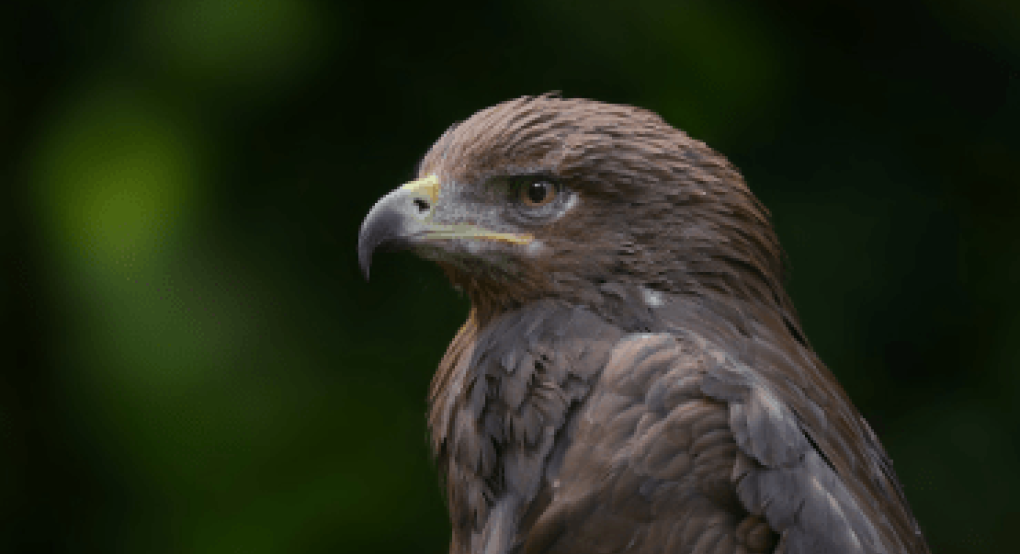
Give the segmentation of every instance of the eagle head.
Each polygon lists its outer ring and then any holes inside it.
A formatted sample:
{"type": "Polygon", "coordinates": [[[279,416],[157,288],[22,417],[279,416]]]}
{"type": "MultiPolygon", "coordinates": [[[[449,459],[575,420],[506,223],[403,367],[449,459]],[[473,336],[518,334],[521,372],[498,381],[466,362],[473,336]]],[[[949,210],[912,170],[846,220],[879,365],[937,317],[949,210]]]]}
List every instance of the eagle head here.
{"type": "Polygon", "coordinates": [[[367,278],[373,252],[380,249],[408,249],[439,264],[454,284],[466,291],[476,310],[495,314],[550,295],[595,308],[605,301],[607,290],[632,285],[664,295],[684,294],[744,301],[789,314],[794,328],[797,322],[782,286],[782,254],[765,209],[751,193],[737,170],[722,156],[646,109],[544,95],[510,100],[478,112],[447,130],[430,149],[419,166],[417,179],[380,198],[364,221],[359,236],[359,260],[367,278]]]}

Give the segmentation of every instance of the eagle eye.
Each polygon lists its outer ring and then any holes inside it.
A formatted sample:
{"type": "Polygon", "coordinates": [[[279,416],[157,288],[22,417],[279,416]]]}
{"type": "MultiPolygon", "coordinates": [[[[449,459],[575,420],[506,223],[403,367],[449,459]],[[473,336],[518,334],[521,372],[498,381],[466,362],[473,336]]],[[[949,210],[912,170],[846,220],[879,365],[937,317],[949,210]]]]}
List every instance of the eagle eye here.
{"type": "Polygon", "coordinates": [[[518,185],[517,195],[522,204],[529,207],[539,207],[544,206],[552,202],[557,196],[557,188],[555,184],[546,180],[525,180],[518,185]]]}

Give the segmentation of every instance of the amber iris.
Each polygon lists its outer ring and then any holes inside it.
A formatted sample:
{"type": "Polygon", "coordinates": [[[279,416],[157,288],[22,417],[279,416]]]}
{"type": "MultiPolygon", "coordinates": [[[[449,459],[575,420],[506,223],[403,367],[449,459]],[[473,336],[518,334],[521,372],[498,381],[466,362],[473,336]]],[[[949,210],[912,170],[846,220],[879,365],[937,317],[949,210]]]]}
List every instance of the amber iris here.
{"type": "Polygon", "coordinates": [[[555,185],[547,181],[532,181],[526,182],[520,187],[520,198],[523,203],[530,207],[536,207],[545,205],[555,199],[556,193],[555,185]]]}

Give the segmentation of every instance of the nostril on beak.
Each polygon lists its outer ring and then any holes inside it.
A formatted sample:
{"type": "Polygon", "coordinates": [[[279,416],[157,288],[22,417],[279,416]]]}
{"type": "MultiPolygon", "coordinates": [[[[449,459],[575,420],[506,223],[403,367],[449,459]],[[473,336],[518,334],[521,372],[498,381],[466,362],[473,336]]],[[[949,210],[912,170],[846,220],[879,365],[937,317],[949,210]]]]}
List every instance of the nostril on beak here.
{"type": "Polygon", "coordinates": [[[430,207],[430,203],[426,200],[422,198],[415,198],[413,202],[420,214],[429,211],[430,207]]]}

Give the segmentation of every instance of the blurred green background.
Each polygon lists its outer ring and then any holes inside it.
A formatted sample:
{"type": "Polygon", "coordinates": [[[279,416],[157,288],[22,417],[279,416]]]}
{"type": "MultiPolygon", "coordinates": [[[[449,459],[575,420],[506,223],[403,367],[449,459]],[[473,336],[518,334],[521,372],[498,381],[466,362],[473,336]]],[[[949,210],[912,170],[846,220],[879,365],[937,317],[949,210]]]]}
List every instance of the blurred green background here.
{"type": "Polygon", "coordinates": [[[943,1],[553,1],[410,3],[291,0],[41,1],[0,7],[0,150],[3,346],[0,361],[0,552],[208,553],[445,552],[449,525],[425,441],[425,395],[432,372],[468,308],[449,287],[437,269],[408,255],[378,257],[370,286],[357,273],[355,250],[359,222],[378,196],[411,178],[415,163],[448,125],[502,99],[549,91],[647,107],[731,157],[769,208],[794,265],[790,287],[812,341],[884,441],[934,553],[1009,551],[1020,497],[1020,289],[1020,182],[1015,171],[1020,150],[1020,3],[993,0],[943,1]]]}

